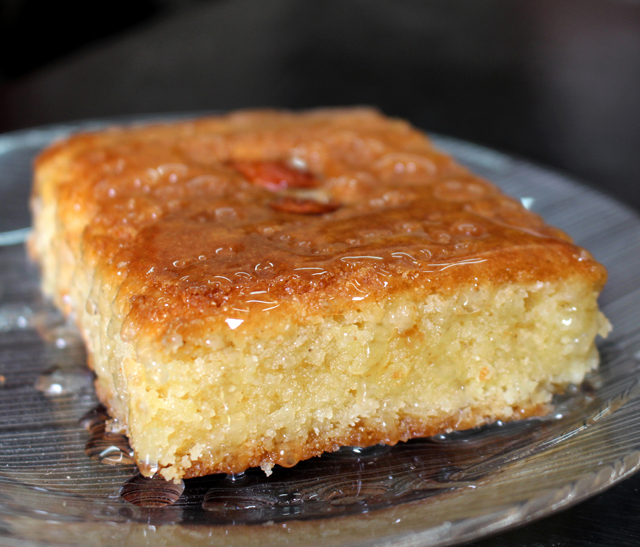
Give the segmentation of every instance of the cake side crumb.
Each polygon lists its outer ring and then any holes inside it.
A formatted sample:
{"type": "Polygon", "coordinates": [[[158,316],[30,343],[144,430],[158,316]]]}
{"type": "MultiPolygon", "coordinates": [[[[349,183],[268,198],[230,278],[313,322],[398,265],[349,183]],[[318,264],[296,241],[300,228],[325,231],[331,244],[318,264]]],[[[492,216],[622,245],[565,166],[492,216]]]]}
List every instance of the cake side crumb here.
{"type": "Polygon", "coordinates": [[[219,342],[219,350],[190,360],[170,359],[165,354],[161,370],[152,361],[125,359],[130,422],[136,456],[156,462],[167,479],[197,475],[202,471],[236,473],[253,466],[289,465],[343,445],[392,444],[402,440],[481,425],[498,419],[506,421],[542,413],[554,394],[582,381],[586,373],[598,366],[598,355],[593,341],[603,322],[592,289],[574,281],[558,286],[554,284],[461,290],[459,296],[448,298],[434,296],[421,303],[411,299],[388,302],[309,325],[288,324],[279,335],[263,340],[247,332],[240,347],[232,336],[219,342]]]}

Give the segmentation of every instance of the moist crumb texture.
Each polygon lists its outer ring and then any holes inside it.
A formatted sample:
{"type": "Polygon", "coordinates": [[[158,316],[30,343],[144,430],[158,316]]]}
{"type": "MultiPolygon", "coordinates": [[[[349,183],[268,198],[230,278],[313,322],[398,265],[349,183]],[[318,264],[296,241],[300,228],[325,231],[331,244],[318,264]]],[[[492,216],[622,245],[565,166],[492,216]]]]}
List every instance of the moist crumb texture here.
{"type": "Polygon", "coordinates": [[[142,473],[176,479],[221,472],[236,473],[258,465],[269,474],[273,465],[291,466],[302,460],[347,445],[393,444],[401,440],[545,413],[553,396],[597,366],[596,334],[606,335],[610,325],[598,310],[597,297],[607,277],[604,268],[566,236],[434,147],[425,135],[405,123],[366,109],[335,109],[304,112],[250,111],[180,123],[113,129],[74,136],[49,148],[37,159],[32,204],[35,228],[29,249],[41,266],[44,292],[78,325],[84,337],[99,396],[119,426],[126,430],[142,473]]]}

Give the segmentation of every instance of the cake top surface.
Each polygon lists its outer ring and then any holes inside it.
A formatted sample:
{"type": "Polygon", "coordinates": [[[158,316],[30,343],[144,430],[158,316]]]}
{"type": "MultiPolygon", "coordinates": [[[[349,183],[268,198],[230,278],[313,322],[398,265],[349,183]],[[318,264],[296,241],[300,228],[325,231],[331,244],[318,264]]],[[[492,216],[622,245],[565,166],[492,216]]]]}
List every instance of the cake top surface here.
{"type": "Polygon", "coordinates": [[[255,111],[164,125],[115,129],[75,136],[46,150],[37,161],[35,196],[54,196],[71,245],[83,249],[83,259],[112,281],[122,284],[116,304],[135,322],[162,325],[178,313],[184,320],[202,317],[244,317],[256,310],[267,312],[289,302],[303,303],[308,310],[333,300],[354,304],[369,298],[383,298],[398,290],[448,292],[465,283],[535,282],[575,275],[585,276],[599,289],[607,273],[587,252],[571,243],[569,237],[432,146],[428,138],[405,122],[388,118],[368,108],[298,112],[255,111]]]}

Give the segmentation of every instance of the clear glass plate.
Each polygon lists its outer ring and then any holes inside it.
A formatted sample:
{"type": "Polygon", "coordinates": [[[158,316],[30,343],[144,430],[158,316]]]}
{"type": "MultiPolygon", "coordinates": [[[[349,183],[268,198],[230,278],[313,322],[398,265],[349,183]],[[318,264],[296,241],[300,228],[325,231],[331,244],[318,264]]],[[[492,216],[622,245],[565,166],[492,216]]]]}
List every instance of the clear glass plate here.
{"type": "Polygon", "coordinates": [[[633,212],[608,197],[560,175],[503,154],[449,138],[434,137],[438,145],[567,232],[608,267],[611,276],[600,302],[615,329],[601,347],[602,369],[583,386],[557,400],[552,416],[413,441],[393,447],[346,449],[304,462],[291,469],[277,468],[269,479],[254,469],[236,478],[219,475],[185,481],[184,491],[170,486],[155,492],[157,505],[178,497],[174,504],[155,508],[126,502],[138,492],[134,467],[125,460],[110,466],[84,454],[89,434],[81,418],[97,406],[91,376],[83,367],[85,355],[78,335],[39,295],[37,271],[27,258],[23,244],[29,225],[27,206],[32,161],[36,153],[53,140],[73,131],[104,126],[103,120],[19,132],[0,137],[0,381],[0,543],[8,545],[208,545],[222,543],[233,546],[270,545],[448,545],[469,540],[535,519],[594,495],[637,470],[640,465],[640,400],[639,396],[640,315],[640,219],[633,212]]]}

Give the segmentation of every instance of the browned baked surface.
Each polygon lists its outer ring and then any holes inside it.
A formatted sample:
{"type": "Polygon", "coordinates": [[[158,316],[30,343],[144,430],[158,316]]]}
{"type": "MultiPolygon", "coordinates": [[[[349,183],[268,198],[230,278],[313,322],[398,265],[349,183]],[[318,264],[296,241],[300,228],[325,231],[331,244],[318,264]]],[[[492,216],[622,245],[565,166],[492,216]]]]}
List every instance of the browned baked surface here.
{"type": "Polygon", "coordinates": [[[265,291],[278,303],[304,300],[305,305],[318,305],[317,298],[358,296],[352,280],[364,291],[382,295],[416,282],[427,291],[453,291],[470,273],[496,283],[585,275],[602,286],[606,277],[604,269],[560,231],[545,224],[542,219],[433,148],[426,137],[402,121],[390,121],[364,109],[344,114],[322,111],[299,116],[272,112],[235,114],[225,118],[77,136],[48,150],[38,159],[37,169],[59,162],[66,172],[54,189],[60,221],[68,228],[74,245],[83,245],[86,259],[126,280],[117,301],[127,309],[132,322],[149,331],[164,331],[176,317],[185,322],[198,315],[227,316],[230,304],[248,303],[250,292],[265,291]],[[288,162],[300,156],[320,182],[318,191],[340,204],[339,210],[319,215],[301,215],[272,209],[277,193],[246,181],[231,163],[235,161],[268,160],[288,162]],[[171,313],[165,314],[157,307],[157,297],[165,298],[171,313]],[[464,268],[446,267],[467,260],[476,261],[464,268]]]}
{"type": "MultiPolygon", "coordinates": [[[[109,336],[135,350],[114,350],[98,369],[100,394],[119,419],[126,423],[132,400],[116,385],[133,381],[143,346],[187,360],[206,355],[210,332],[223,332],[238,346],[240,337],[258,332],[265,338],[281,332],[285,322],[301,324],[346,314],[405,296],[424,301],[432,296],[455,297],[461,289],[577,282],[596,295],[606,280],[605,269],[562,233],[433,147],[427,137],[403,121],[388,119],[368,109],[314,111],[298,114],[267,111],[238,113],[216,118],[79,135],[51,147],[37,159],[33,206],[37,231],[30,248],[43,265],[45,290],[81,324],[93,359],[104,352],[109,336]],[[108,325],[91,318],[102,313],[116,318],[108,325]],[[101,295],[108,295],[107,304],[100,304],[101,295]]],[[[390,442],[449,429],[450,416],[430,420],[399,414],[396,437],[352,424],[349,430],[317,440],[312,434],[297,451],[305,458],[347,442],[390,442]]],[[[254,440],[255,455],[244,455],[249,465],[287,461],[254,440]]],[[[226,464],[195,459],[183,476],[232,469],[226,464]]],[[[541,408],[539,401],[527,400],[529,414],[541,408]]],[[[492,418],[483,415],[468,421],[469,427],[492,418]]]]}

